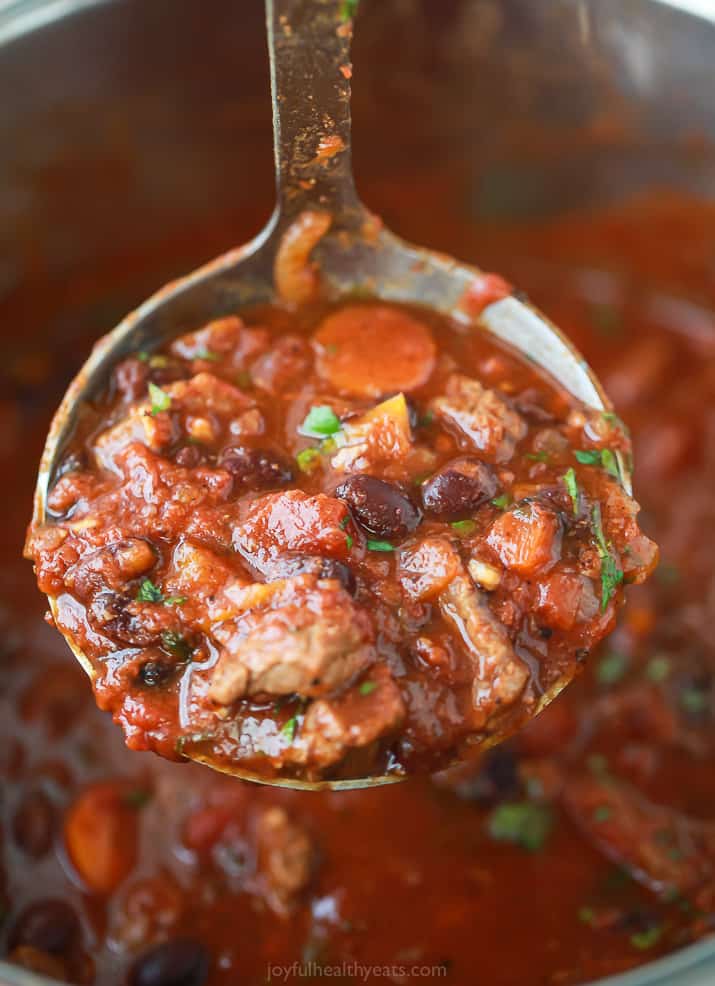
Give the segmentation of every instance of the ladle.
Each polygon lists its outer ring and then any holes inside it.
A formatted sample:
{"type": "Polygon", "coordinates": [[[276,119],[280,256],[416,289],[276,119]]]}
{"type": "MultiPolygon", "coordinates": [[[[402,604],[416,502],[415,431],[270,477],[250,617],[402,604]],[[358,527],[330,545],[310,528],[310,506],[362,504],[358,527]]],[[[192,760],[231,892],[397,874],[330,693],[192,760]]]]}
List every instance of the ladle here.
{"type": "MultiPolygon", "coordinates": [[[[47,522],[46,499],[83,402],[96,398],[106,386],[112,367],[130,353],[153,350],[182,333],[248,305],[277,301],[302,302],[318,290],[329,298],[362,292],[391,301],[419,303],[471,323],[503,340],[550,373],[566,391],[585,404],[601,411],[611,407],[597,378],[567,338],[531,305],[510,294],[482,307],[476,302],[489,282],[478,268],[403,241],[385,227],[359,200],[352,175],[350,140],[350,51],[355,3],[348,0],[266,0],[272,95],[277,203],[269,223],[253,240],[159,290],[98,343],[69,388],[53,420],[41,462],[35,495],[34,524],[47,522]]],[[[268,783],[301,788],[349,788],[373,786],[401,779],[399,774],[314,782],[278,778],[268,783]]],[[[190,758],[245,779],[265,781],[247,771],[212,763],[204,754],[184,749],[190,758]]],[[[95,672],[87,657],[68,639],[71,649],[91,679],[95,672]]],[[[561,680],[542,698],[536,712],[549,703],[569,681],[561,680]]],[[[629,485],[626,463],[621,461],[621,474],[629,485]]],[[[500,737],[489,736],[489,746],[500,737]]]]}

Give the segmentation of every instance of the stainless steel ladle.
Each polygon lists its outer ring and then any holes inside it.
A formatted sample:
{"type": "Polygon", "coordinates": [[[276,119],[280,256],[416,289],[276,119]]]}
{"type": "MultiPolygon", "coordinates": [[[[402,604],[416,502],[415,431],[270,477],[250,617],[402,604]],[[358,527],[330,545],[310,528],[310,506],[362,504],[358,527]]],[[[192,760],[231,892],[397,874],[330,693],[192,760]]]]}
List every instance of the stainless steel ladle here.
{"type": "MultiPolygon", "coordinates": [[[[47,523],[46,500],[57,468],[73,432],[81,404],[100,395],[117,361],[139,350],[152,351],[178,335],[248,305],[282,300],[288,294],[294,302],[313,291],[318,275],[323,296],[338,297],[360,291],[389,301],[421,303],[445,314],[468,318],[463,301],[482,271],[446,256],[405,242],[384,227],[357,197],[351,166],[350,101],[352,6],[344,0],[266,0],[272,91],[277,204],[270,221],[254,240],[217,258],[191,274],[160,289],[99,342],[69,388],[53,420],[42,457],[35,494],[34,524],[47,523]]],[[[549,372],[564,389],[586,405],[601,411],[611,407],[597,378],[567,338],[531,305],[510,295],[487,306],[473,321],[549,372]]],[[[402,777],[393,775],[310,782],[288,778],[264,779],[241,769],[227,767],[187,748],[189,758],[241,778],[298,788],[355,788],[394,782],[402,777]]],[[[69,646],[91,679],[95,673],[89,660],[68,637],[69,646]]],[[[537,712],[551,701],[569,681],[560,679],[539,702],[537,712]]],[[[620,462],[625,484],[630,485],[625,462],[620,462]]],[[[487,745],[492,745],[502,737],[490,736],[487,745]]],[[[56,600],[48,599],[54,614],[56,600]]]]}

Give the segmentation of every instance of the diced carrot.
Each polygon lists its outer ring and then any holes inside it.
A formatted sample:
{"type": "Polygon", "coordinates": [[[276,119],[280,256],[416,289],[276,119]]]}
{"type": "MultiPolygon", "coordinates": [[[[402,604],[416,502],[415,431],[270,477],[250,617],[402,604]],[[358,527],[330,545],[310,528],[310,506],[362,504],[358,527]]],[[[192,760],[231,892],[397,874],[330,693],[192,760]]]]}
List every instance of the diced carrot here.
{"type": "Polygon", "coordinates": [[[426,383],[433,370],[435,358],[435,346],[430,330],[426,325],[402,311],[390,307],[373,304],[347,306],[325,318],[314,336],[318,349],[317,368],[322,377],[340,392],[362,397],[376,397],[398,391],[410,391],[426,383]]]}
{"type": "Polygon", "coordinates": [[[70,859],[82,880],[91,891],[104,895],[111,893],[131,871],[137,859],[138,809],[132,798],[132,787],[125,782],[107,782],[96,784],[85,790],[68,810],[65,822],[65,844],[70,859]]]}

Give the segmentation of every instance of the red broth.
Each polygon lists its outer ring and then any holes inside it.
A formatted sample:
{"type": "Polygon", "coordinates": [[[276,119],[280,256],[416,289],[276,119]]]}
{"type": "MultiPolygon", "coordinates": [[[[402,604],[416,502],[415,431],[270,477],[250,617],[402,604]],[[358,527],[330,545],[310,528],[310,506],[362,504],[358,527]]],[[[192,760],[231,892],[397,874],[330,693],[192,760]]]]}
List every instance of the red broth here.
{"type": "MultiPolygon", "coordinates": [[[[243,786],[193,767],[125,751],[115,726],[96,709],[86,679],[55,632],[41,622],[43,604],[20,552],[36,464],[50,411],[74,368],[59,348],[54,357],[11,348],[4,359],[2,466],[14,485],[4,509],[0,718],[2,783],[2,950],[16,961],[80,983],[167,983],[178,968],[186,982],[223,986],[284,981],[285,973],[269,968],[304,961],[307,982],[324,982],[307,964],[342,965],[345,981],[361,981],[348,963],[392,967],[385,981],[511,984],[575,984],[636,966],[712,932],[715,852],[712,780],[715,747],[712,556],[715,412],[714,209],[664,198],[601,216],[573,218],[541,228],[452,232],[464,249],[521,286],[579,343],[611,392],[633,434],[643,528],[661,544],[662,563],[650,583],[631,590],[617,629],[577,682],[521,736],[460,773],[362,793],[310,794],[243,786]]],[[[102,298],[113,281],[98,270],[93,298],[102,298]]],[[[35,302],[29,293],[16,299],[26,322],[35,302]]]]}

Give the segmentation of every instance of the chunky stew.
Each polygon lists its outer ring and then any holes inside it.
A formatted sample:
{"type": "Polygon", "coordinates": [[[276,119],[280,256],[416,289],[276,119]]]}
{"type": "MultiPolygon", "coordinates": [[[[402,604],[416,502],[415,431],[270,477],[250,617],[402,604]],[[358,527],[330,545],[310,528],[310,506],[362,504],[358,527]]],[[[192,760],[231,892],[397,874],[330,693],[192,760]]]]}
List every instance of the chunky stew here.
{"type": "Polygon", "coordinates": [[[480,327],[438,317],[434,312],[372,301],[353,301],[323,310],[269,308],[219,319],[178,338],[161,352],[133,354],[116,367],[107,395],[87,412],[47,500],[52,520],[31,530],[28,545],[41,589],[55,599],[54,622],[92,662],[96,699],[123,727],[129,747],[178,758],[194,751],[261,776],[338,777],[410,773],[446,765],[480,743],[512,732],[570,680],[614,622],[624,582],[641,583],[657,564],[657,548],[636,526],[637,503],[624,490],[631,441],[616,414],[585,409],[517,354],[498,347],[480,327]]]}
{"type": "MultiPolygon", "coordinates": [[[[71,347],[59,327],[45,349],[21,332],[2,337],[0,464],[14,492],[4,500],[0,546],[0,953],[11,962],[74,983],[101,986],[262,986],[266,983],[325,983],[328,966],[335,982],[363,983],[355,963],[377,969],[366,982],[411,983],[572,986],[639,966],[715,932],[715,680],[713,558],[715,459],[715,292],[712,266],[715,208],[665,197],[598,216],[581,216],[540,227],[485,231],[446,225],[441,181],[413,186],[406,180],[396,207],[407,216],[416,201],[446,227],[438,234],[512,277],[574,337],[599,372],[632,432],[645,528],[660,542],[662,558],[653,579],[632,589],[615,631],[578,678],[534,723],[467,769],[371,791],[311,794],[243,785],[199,767],[128,752],[109,716],[97,710],[83,672],[69,656],[63,639],[41,621],[43,605],[20,549],[47,420],[91,338],[106,321],[106,297],[117,283],[116,317],[128,307],[120,286],[140,271],[156,270],[157,257],[138,256],[129,270],[98,268],[64,301],[62,327],[86,325],[86,337],[71,347]]],[[[6,308],[8,325],[38,325],[47,319],[48,284],[32,280],[20,285],[6,308]]],[[[199,252],[215,254],[232,230],[203,231],[199,252]]],[[[169,254],[166,265],[187,269],[196,256],[169,254]]]]}

